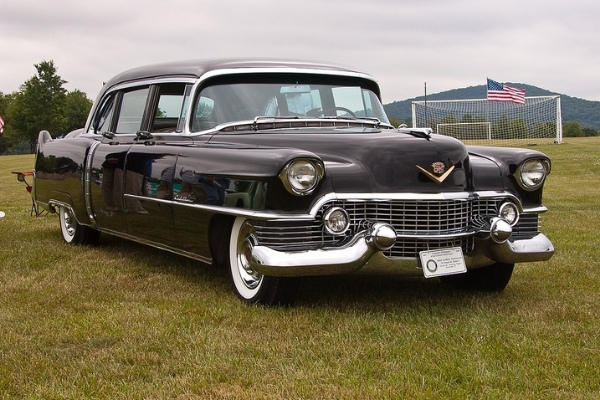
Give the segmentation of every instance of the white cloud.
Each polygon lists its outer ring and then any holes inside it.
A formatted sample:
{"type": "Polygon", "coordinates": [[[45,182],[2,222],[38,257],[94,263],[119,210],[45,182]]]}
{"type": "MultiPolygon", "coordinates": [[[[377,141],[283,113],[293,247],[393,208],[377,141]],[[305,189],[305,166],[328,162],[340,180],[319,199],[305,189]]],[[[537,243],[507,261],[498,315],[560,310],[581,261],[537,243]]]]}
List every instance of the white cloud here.
{"type": "Polygon", "coordinates": [[[422,95],[425,81],[431,93],[483,84],[487,76],[500,81],[521,82],[589,100],[600,100],[600,87],[595,84],[596,66],[600,64],[600,30],[596,21],[600,13],[600,2],[589,0],[573,3],[532,0],[527,1],[509,0],[496,4],[474,0],[441,1],[405,1],[381,0],[369,3],[337,0],[321,1],[258,0],[253,2],[174,0],[168,2],[152,0],[106,0],[102,2],[66,0],[24,0],[3,5],[0,15],[0,48],[4,49],[0,65],[0,91],[10,93],[36,73],[34,65],[43,60],[54,60],[61,77],[69,82],[66,88],[83,90],[91,98],[95,97],[103,82],[124,69],[150,63],[181,59],[241,56],[270,56],[334,62],[355,67],[371,74],[381,83],[385,103],[422,95]]]}

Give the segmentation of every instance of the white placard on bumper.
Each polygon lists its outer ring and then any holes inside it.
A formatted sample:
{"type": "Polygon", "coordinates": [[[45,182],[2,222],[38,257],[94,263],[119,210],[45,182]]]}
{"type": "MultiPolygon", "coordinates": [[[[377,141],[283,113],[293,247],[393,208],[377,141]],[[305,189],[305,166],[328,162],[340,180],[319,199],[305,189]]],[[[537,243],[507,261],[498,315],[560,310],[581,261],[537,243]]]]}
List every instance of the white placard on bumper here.
{"type": "Polygon", "coordinates": [[[462,249],[458,247],[441,249],[426,251],[422,251],[419,253],[424,275],[427,278],[463,273],[467,271],[463,256],[462,249]]]}

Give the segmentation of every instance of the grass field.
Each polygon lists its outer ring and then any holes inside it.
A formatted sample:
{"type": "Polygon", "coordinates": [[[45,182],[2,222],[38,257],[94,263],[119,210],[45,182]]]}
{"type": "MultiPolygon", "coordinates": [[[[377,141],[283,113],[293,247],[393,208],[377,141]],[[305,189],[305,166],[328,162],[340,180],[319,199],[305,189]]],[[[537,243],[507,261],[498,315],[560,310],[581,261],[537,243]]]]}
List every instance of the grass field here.
{"type": "Polygon", "coordinates": [[[600,225],[600,139],[566,139],[563,145],[537,146],[553,159],[553,170],[546,187],[545,204],[551,209],[543,218],[543,230],[556,246],[556,254],[549,262],[518,265],[507,289],[501,294],[482,294],[453,291],[435,280],[350,276],[305,279],[302,283],[300,298],[294,308],[246,307],[233,295],[225,272],[161,251],[106,236],[98,247],[74,247],[62,243],[56,215],[31,217],[29,195],[10,171],[32,169],[33,156],[0,156],[0,209],[7,214],[0,224],[0,399],[400,399],[597,399],[600,392],[600,257],[598,229],[600,225]]]}

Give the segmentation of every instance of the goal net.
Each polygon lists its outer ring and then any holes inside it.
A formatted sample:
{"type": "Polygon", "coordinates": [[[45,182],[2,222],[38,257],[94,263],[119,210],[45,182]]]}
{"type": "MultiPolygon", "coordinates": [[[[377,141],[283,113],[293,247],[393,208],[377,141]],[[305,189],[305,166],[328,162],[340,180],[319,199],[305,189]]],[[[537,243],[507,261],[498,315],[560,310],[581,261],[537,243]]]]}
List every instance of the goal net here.
{"type": "Polygon", "coordinates": [[[539,97],[525,97],[525,104],[489,101],[485,99],[467,100],[413,101],[412,106],[412,115],[413,127],[427,127],[440,134],[454,137],[468,144],[495,146],[513,146],[513,147],[562,142],[562,122],[560,104],[560,96],[541,96],[539,97]]]}

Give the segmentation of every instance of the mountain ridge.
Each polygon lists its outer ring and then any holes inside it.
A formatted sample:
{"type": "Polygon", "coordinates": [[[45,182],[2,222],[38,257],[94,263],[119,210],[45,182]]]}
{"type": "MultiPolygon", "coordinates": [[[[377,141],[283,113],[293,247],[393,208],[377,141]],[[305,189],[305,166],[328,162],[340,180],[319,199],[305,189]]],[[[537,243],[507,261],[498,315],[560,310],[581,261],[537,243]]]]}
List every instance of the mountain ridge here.
{"type": "MultiPolygon", "coordinates": [[[[562,122],[576,121],[583,127],[589,127],[600,131],[600,101],[591,101],[573,97],[534,86],[521,83],[513,83],[507,82],[506,84],[510,86],[525,89],[527,97],[560,95],[561,101],[561,108],[562,122]]],[[[454,89],[442,92],[427,95],[427,100],[459,100],[486,99],[487,95],[487,85],[479,85],[464,88],[454,89]]],[[[387,115],[412,125],[412,101],[423,101],[425,96],[417,97],[400,101],[396,101],[383,105],[387,115]]]]}

